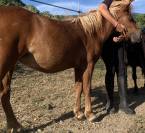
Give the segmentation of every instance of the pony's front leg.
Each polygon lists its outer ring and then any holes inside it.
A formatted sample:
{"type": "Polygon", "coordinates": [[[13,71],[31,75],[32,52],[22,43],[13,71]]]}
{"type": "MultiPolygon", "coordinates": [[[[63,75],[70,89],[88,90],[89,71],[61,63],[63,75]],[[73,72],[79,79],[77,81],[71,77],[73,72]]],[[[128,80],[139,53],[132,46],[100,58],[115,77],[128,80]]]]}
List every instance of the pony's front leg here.
{"type": "Polygon", "coordinates": [[[119,91],[120,101],[119,109],[127,114],[133,114],[135,113],[134,110],[131,109],[128,104],[127,97],[127,71],[126,64],[124,62],[124,50],[121,46],[121,48],[119,48],[118,53],[119,62],[118,63],[118,70],[116,71],[117,73],[118,87],[119,91]]]}
{"type": "Polygon", "coordinates": [[[76,101],[74,109],[74,113],[76,118],[80,120],[84,118],[84,114],[81,110],[81,95],[83,90],[83,86],[82,81],[83,70],[78,68],[75,68],[75,87],[74,87],[76,94],[76,101]]]}
{"type": "Polygon", "coordinates": [[[86,118],[90,121],[92,121],[96,120],[96,115],[94,115],[92,111],[91,100],[90,92],[91,86],[92,73],[94,68],[94,64],[96,64],[92,61],[90,62],[89,62],[83,75],[83,90],[85,98],[85,114],[86,118]]]}

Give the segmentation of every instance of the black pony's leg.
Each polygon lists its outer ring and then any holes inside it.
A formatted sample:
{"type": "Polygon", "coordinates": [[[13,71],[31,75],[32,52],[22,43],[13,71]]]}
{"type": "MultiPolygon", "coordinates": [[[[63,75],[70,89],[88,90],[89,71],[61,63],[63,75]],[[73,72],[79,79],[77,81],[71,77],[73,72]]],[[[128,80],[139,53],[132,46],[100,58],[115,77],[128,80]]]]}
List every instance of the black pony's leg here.
{"type": "Polygon", "coordinates": [[[124,51],[125,52],[123,47],[120,47],[118,50],[118,67],[115,67],[119,69],[116,71],[117,73],[117,78],[119,91],[120,101],[119,109],[124,112],[128,114],[133,114],[134,112],[134,111],[130,109],[127,101],[127,70],[125,62],[124,53],[125,55],[124,51]]]}
{"type": "Polygon", "coordinates": [[[140,61],[140,66],[142,70],[142,73],[144,77],[144,88],[145,86],[145,61],[144,52],[142,48],[141,51],[142,49],[142,54],[141,52],[139,57],[140,61]]]}
{"type": "Polygon", "coordinates": [[[141,65],[144,65],[140,67],[142,68],[142,72],[144,79],[144,86],[143,86],[145,89],[145,63],[141,65]]]}
{"type": "Polygon", "coordinates": [[[115,113],[114,102],[114,83],[115,69],[113,66],[107,65],[106,64],[106,69],[105,82],[107,93],[107,100],[106,109],[108,113],[115,113]]]}
{"type": "MultiPolygon", "coordinates": [[[[143,56],[142,57],[144,57],[142,59],[143,64],[142,64],[143,68],[142,68],[143,74],[144,74],[144,88],[145,88],[145,37],[142,39],[142,50],[143,50],[143,56]]],[[[145,36],[145,35],[144,35],[145,36]]]]}
{"type": "Polygon", "coordinates": [[[137,79],[136,70],[136,66],[133,66],[132,69],[132,77],[134,81],[134,93],[137,93],[138,92],[137,79]]]}

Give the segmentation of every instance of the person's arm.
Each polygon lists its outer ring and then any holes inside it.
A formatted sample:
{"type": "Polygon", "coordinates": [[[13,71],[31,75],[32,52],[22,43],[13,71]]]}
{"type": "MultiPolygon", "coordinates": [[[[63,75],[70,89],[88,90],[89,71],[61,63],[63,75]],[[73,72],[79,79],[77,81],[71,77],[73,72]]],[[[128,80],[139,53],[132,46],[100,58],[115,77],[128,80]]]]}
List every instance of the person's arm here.
{"type": "Polygon", "coordinates": [[[116,21],[112,15],[110,13],[108,9],[106,4],[103,3],[99,5],[101,6],[98,7],[98,9],[104,18],[105,18],[116,28],[116,32],[117,31],[124,34],[125,36],[127,31],[127,30],[125,26],[121,24],[117,21],[116,21]]]}
{"type": "Polygon", "coordinates": [[[101,6],[98,7],[98,9],[101,13],[103,17],[105,17],[115,28],[118,24],[118,23],[113,17],[110,13],[106,5],[106,4],[103,3],[99,5],[101,6]]]}

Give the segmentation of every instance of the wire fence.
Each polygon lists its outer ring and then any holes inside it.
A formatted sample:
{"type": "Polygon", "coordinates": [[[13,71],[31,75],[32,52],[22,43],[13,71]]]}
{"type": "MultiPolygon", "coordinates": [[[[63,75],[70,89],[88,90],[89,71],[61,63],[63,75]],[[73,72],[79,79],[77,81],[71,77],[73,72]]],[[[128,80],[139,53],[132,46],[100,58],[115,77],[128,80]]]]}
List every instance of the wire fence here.
{"type": "MultiPolygon", "coordinates": [[[[78,0],[78,10],[73,9],[64,7],[57,5],[52,4],[45,2],[37,0],[30,0],[30,1],[41,4],[46,5],[52,7],[58,8],[64,10],[74,12],[79,14],[84,12],[80,11],[80,1],[78,0]]],[[[66,13],[66,15],[67,15],[67,14],[66,13]]]]}

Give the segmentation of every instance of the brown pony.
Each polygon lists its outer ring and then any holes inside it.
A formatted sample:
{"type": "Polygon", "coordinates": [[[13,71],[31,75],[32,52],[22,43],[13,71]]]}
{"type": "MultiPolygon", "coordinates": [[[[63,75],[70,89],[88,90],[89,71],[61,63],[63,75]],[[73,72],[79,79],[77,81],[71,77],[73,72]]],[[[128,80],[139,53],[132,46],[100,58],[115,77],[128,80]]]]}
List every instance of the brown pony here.
{"type": "MultiPolygon", "coordinates": [[[[91,104],[90,91],[92,74],[94,66],[100,55],[102,49],[102,45],[112,32],[114,27],[107,21],[103,18],[99,12],[90,13],[86,15],[76,18],[70,21],[62,21],[52,20],[46,17],[41,16],[28,11],[22,8],[10,6],[11,7],[0,7],[0,94],[2,106],[6,115],[8,131],[16,131],[20,126],[13,112],[10,102],[10,87],[11,79],[13,71],[15,65],[18,60],[24,64],[37,70],[47,73],[52,73],[60,71],[71,68],[75,68],[75,78],[76,102],[74,112],[77,118],[81,119],[83,115],[81,111],[80,102],[81,93],[83,92],[85,96],[85,116],[90,122],[96,118],[92,111],[91,104]]],[[[131,19],[130,6],[130,1],[124,0],[114,1],[111,6],[110,10],[113,16],[124,24],[128,29],[128,36],[131,40],[135,42],[140,39],[140,32],[137,28],[135,24],[131,19]]]]}

